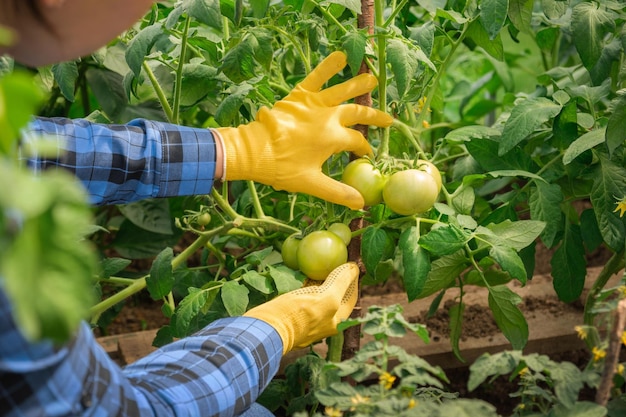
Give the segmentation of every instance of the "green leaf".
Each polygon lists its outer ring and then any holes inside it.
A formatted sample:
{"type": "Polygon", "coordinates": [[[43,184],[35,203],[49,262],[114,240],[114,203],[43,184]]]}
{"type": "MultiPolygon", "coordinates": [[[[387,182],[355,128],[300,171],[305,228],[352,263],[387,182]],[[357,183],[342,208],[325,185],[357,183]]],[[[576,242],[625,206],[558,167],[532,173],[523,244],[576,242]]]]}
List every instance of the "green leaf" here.
{"type": "Polygon", "coordinates": [[[197,103],[207,96],[207,94],[214,92],[216,96],[217,82],[216,78],[217,70],[213,67],[204,64],[194,63],[189,63],[184,65],[182,75],[182,85],[180,102],[182,106],[191,106],[197,103]]]}
{"type": "Polygon", "coordinates": [[[526,220],[514,221],[506,220],[497,224],[490,224],[486,227],[480,226],[477,229],[476,234],[487,240],[494,245],[506,245],[518,251],[531,244],[540,234],[544,227],[544,223],[540,221],[530,220],[526,220]]]}
{"type": "Polygon", "coordinates": [[[361,14],[361,1],[359,0],[325,0],[325,2],[334,4],[338,4],[343,6],[347,8],[356,14],[361,14]]]}
{"type": "Polygon", "coordinates": [[[232,87],[228,92],[228,96],[221,102],[216,111],[215,116],[216,121],[222,126],[231,126],[237,117],[244,100],[247,96],[254,88],[253,86],[247,83],[241,85],[232,87]]]}
{"type": "Polygon", "coordinates": [[[250,79],[256,75],[255,69],[256,65],[253,46],[249,38],[244,38],[241,42],[232,47],[225,55],[219,68],[230,80],[237,84],[250,79]]]}
{"type": "Polygon", "coordinates": [[[452,349],[455,356],[460,362],[465,362],[461,354],[459,343],[461,338],[463,322],[463,316],[465,308],[465,303],[454,303],[449,309],[449,313],[450,320],[449,324],[450,330],[450,337],[452,349]]]}
{"type": "Polygon", "coordinates": [[[612,139],[608,139],[609,133],[605,128],[599,128],[585,133],[572,143],[566,150],[563,155],[563,164],[567,165],[573,161],[577,157],[586,151],[593,148],[601,143],[605,142],[605,133],[607,137],[607,143],[619,136],[620,136],[623,144],[624,138],[620,131],[614,137],[612,134],[612,139]]]}
{"type": "Polygon", "coordinates": [[[418,243],[420,237],[418,228],[414,226],[404,230],[399,238],[398,245],[401,253],[402,265],[403,269],[402,276],[405,291],[409,302],[415,300],[422,290],[431,267],[430,258],[427,251],[423,249],[418,243]]]}
{"type": "Polygon", "coordinates": [[[220,9],[220,0],[183,0],[182,7],[191,17],[206,25],[214,28],[220,30],[222,29],[222,17],[220,9]]]}
{"type": "Polygon", "coordinates": [[[151,49],[158,39],[160,37],[164,35],[163,27],[159,22],[142,29],[133,37],[129,43],[125,53],[126,62],[136,77],[139,77],[142,65],[146,56],[149,55],[151,49]]]}
{"type": "Polygon", "coordinates": [[[231,317],[240,316],[245,312],[249,303],[249,291],[247,287],[236,281],[226,281],[222,287],[221,294],[221,298],[224,304],[224,306],[227,312],[231,317]]]}
{"type": "Polygon", "coordinates": [[[101,265],[102,272],[101,275],[102,278],[108,278],[112,276],[125,269],[129,265],[130,265],[132,261],[128,259],[120,258],[106,258],[102,260],[101,265]]]}
{"type": "Polygon", "coordinates": [[[604,37],[615,29],[615,14],[609,12],[597,2],[583,2],[573,6],[572,12],[571,31],[577,35],[573,39],[576,49],[584,65],[588,69],[593,68],[600,56],[603,48],[604,37]]]}
{"type": "Polygon", "coordinates": [[[574,224],[567,224],[562,243],[554,253],[550,262],[552,267],[553,285],[559,299],[567,303],[572,302],[579,298],[583,290],[587,271],[586,266],[585,251],[581,235],[579,226],[574,224]]]}
{"type": "Polygon", "coordinates": [[[504,155],[515,147],[519,143],[530,135],[543,124],[547,122],[558,115],[561,110],[562,106],[557,104],[550,100],[542,97],[538,97],[525,100],[521,102],[512,109],[511,114],[504,127],[498,151],[499,156],[504,155]]]}
{"type": "Polygon", "coordinates": [[[359,71],[364,58],[367,41],[367,36],[364,30],[349,30],[341,39],[343,50],[346,52],[348,64],[351,70],[353,76],[356,76],[359,71]]]}
{"type": "Polygon", "coordinates": [[[469,240],[469,236],[456,226],[451,224],[431,229],[427,234],[424,234],[419,239],[419,244],[433,254],[438,256],[449,255],[463,248],[469,240]]]}
{"type": "Polygon", "coordinates": [[[481,386],[486,379],[491,376],[500,376],[507,375],[517,368],[523,352],[517,351],[504,351],[494,354],[484,353],[475,360],[470,366],[470,375],[468,381],[468,389],[470,392],[481,386]]]}
{"type": "Polygon", "coordinates": [[[499,33],[492,39],[490,35],[479,21],[476,20],[471,22],[467,31],[467,36],[476,43],[476,45],[482,48],[492,57],[499,61],[503,61],[504,57],[504,50],[501,38],[499,33]]]}
{"type": "Polygon", "coordinates": [[[166,247],[175,245],[180,237],[180,233],[170,234],[163,234],[150,232],[135,225],[128,220],[124,220],[114,238],[112,245],[121,257],[132,259],[150,258],[156,255],[166,247]]]}
{"type": "Polygon", "coordinates": [[[610,156],[619,147],[624,145],[626,138],[626,94],[622,90],[616,99],[612,100],[611,106],[612,112],[609,117],[606,129],[606,142],[610,156]]]}
{"type": "MultiPolygon", "coordinates": [[[[570,362],[562,362],[549,367],[550,377],[554,382],[554,387],[555,393],[560,403],[561,404],[568,408],[572,408],[576,406],[580,391],[584,386],[584,378],[580,369],[578,369],[576,365],[570,362]]],[[[582,416],[592,415],[590,414],[579,414],[582,416]]]]}
{"type": "Polygon", "coordinates": [[[529,157],[528,153],[519,148],[514,148],[509,152],[504,155],[499,155],[499,142],[488,139],[474,139],[465,144],[469,153],[480,165],[486,171],[493,171],[514,169],[518,169],[530,172],[534,172],[538,170],[536,163],[529,157]]]}
{"type": "Polygon", "coordinates": [[[444,138],[448,141],[459,142],[467,142],[473,139],[493,139],[501,137],[501,131],[494,128],[482,125],[471,125],[469,126],[465,126],[452,130],[446,134],[444,138]]]}
{"type": "Polygon", "coordinates": [[[392,69],[397,87],[399,96],[403,97],[409,89],[410,85],[419,66],[419,61],[414,49],[410,48],[408,44],[398,39],[394,38],[389,40],[387,47],[387,57],[392,69]]]}
{"type": "Polygon", "coordinates": [[[268,266],[271,278],[273,279],[274,283],[279,294],[286,293],[299,288],[302,286],[302,282],[295,278],[294,274],[281,269],[270,266],[268,266]]]}
{"type": "Polygon", "coordinates": [[[89,68],[85,75],[91,89],[98,102],[106,114],[112,118],[116,118],[120,116],[129,103],[123,87],[123,77],[116,72],[101,68],[89,68]]]}
{"type": "Polygon", "coordinates": [[[619,414],[607,414],[607,408],[593,402],[585,401],[576,401],[571,407],[561,404],[556,404],[552,414],[555,417],[604,417],[608,415],[621,415],[619,414]]]}
{"type": "Polygon", "coordinates": [[[172,248],[168,247],[163,250],[154,260],[151,267],[149,275],[146,280],[147,289],[154,300],[159,300],[166,296],[171,291],[174,284],[174,276],[172,267],[173,253],[172,248]]]}
{"type": "Polygon", "coordinates": [[[246,282],[246,283],[260,292],[264,294],[270,294],[273,289],[270,284],[270,280],[256,271],[248,271],[240,277],[246,282]]]}
{"type": "Polygon", "coordinates": [[[490,309],[499,328],[515,350],[520,350],[524,348],[528,340],[528,325],[522,313],[516,305],[522,301],[521,297],[506,286],[495,286],[488,288],[489,292],[488,301],[490,309]]]}
{"type": "Polygon", "coordinates": [[[128,204],[118,206],[121,213],[136,226],[154,233],[165,234],[173,234],[172,221],[169,206],[169,201],[166,199],[149,199],[142,200],[128,204]]]}
{"type": "Polygon", "coordinates": [[[564,198],[561,188],[558,184],[547,184],[544,182],[536,182],[534,187],[531,187],[529,201],[531,219],[545,223],[545,226],[541,233],[541,238],[546,247],[550,248],[554,245],[557,234],[559,231],[562,223],[562,214],[560,206],[564,198]]]}
{"type": "Polygon", "coordinates": [[[215,287],[208,289],[200,289],[193,287],[188,287],[188,295],[183,298],[176,308],[176,318],[175,322],[176,328],[176,335],[183,337],[189,333],[190,324],[206,306],[212,303],[219,291],[219,287],[215,287]]]}
{"type": "Polygon", "coordinates": [[[495,178],[502,177],[525,177],[534,179],[545,182],[545,180],[539,175],[535,174],[531,172],[520,170],[496,170],[491,172],[490,170],[489,175],[495,178]]]}
{"type": "Polygon", "coordinates": [[[514,249],[507,246],[496,245],[491,247],[489,254],[500,266],[505,271],[509,273],[514,278],[519,280],[523,284],[525,284],[527,279],[526,271],[522,260],[514,249]]]}
{"type": "Polygon", "coordinates": [[[451,202],[453,207],[456,212],[462,214],[467,215],[471,215],[472,211],[475,206],[476,197],[474,187],[463,185],[457,189],[452,196],[451,202]]]}
{"type": "Polygon", "coordinates": [[[508,15],[515,28],[521,32],[532,33],[531,23],[534,0],[509,0],[509,6],[508,15]]]}
{"type": "Polygon", "coordinates": [[[376,277],[375,275],[378,264],[392,256],[394,251],[394,244],[392,240],[384,229],[369,226],[363,234],[362,238],[361,251],[362,259],[367,271],[373,276],[376,277]]]}
{"type": "Polygon", "coordinates": [[[624,223],[617,213],[614,214],[616,199],[623,199],[626,195],[626,169],[614,163],[601,154],[598,154],[599,163],[598,167],[594,173],[594,180],[590,194],[590,198],[596,215],[598,226],[605,242],[610,248],[617,252],[621,250],[624,246],[624,242],[626,237],[624,223]]]}
{"type": "Polygon", "coordinates": [[[79,74],[77,65],[75,61],[70,61],[68,62],[64,62],[52,65],[52,71],[54,78],[60,89],[64,97],[70,102],[74,102],[75,98],[75,93],[76,83],[79,74]]]}
{"type": "Polygon", "coordinates": [[[492,41],[499,34],[507,18],[509,1],[507,0],[483,0],[480,4],[480,21],[492,41]]]}
{"type": "Polygon", "coordinates": [[[468,266],[469,262],[465,256],[463,251],[461,250],[453,254],[444,256],[432,262],[431,269],[429,273],[422,292],[419,296],[419,298],[423,298],[447,288],[451,286],[464,270],[468,266]]]}

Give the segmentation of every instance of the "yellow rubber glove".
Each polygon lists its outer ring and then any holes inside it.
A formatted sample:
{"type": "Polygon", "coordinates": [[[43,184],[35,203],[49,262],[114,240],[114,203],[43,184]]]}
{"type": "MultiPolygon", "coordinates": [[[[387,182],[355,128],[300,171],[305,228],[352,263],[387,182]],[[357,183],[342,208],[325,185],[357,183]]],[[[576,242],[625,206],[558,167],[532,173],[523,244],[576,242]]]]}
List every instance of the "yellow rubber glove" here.
{"type": "Polygon", "coordinates": [[[357,282],[359,274],[359,268],[355,263],[351,262],[340,266],[331,272],[326,280],[316,286],[315,281],[309,286],[283,294],[263,304],[249,310],[244,315],[262,320],[274,327],[279,334],[283,342],[283,354],[295,348],[303,348],[314,342],[337,333],[337,326],[339,322],[349,317],[355,305],[357,298],[357,282]]]}
{"type": "Polygon", "coordinates": [[[260,109],[254,122],[234,128],[220,128],[214,129],[222,138],[225,157],[225,172],[223,180],[251,180],[291,192],[303,192],[356,210],[364,206],[363,197],[355,189],[332,179],[322,173],[322,165],[331,155],[343,151],[350,151],[359,156],[372,153],[371,147],[360,132],[347,127],[356,124],[373,125],[381,127],[389,126],[393,120],[390,115],[370,107],[353,104],[340,104],[347,100],[371,91],[378,83],[372,74],[361,74],[341,84],[322,90],[323,85],[334,75],[344,68],[347,62],[345,54],[341,52],[334,52],[325,59],[283,99],[277,102],[271,110],[264,107],[260,109]]]}

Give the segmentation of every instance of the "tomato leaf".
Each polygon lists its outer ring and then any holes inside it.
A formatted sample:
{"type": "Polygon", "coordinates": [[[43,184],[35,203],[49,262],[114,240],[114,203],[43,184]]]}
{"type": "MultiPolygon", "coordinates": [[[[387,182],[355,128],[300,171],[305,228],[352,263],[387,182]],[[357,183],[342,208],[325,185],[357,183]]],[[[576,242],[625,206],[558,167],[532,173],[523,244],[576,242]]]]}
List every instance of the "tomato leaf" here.
{"type": "MultiPolygon", "coordinates": [[[[623,145],[626,139],[625,133],[626,131],[626,94],[622,91],[620,91],[618,97],[611,102],[612,108],[612,112],[609,118],[606,129],[606,142],[610,156],[618,148],[623,145]]],[[[594,132],[598,131],[603,132],[603,129],[598,129],[594,132]]],[[[600,142],[600,138],[598,138],[598,142],[600,142]]],[[[585,135],[591,134],[590,132],[585,135]]]]}
{"type": "Polygon", "coordinates": [[[160,23],[158,23],[146,27],[142,29],[133,37],[129,43],[125,53],[126,62],[136,77],[139,77],[145,57],[149,55],[152,48],[160,36],[166,36],[160,23]]]}
{"type": "Polygon", "coordinates": [[[452,224],[447,225],[431,229],[428,233],[420,236],[419,241],[419,245],[426,249],[434,255],[442,256],[443,255],[449,255],[463,248],[469,240],[469,236],[462,230],[452,224]]]}
{"type": "Polygon", "coordinates": [[[598,154],[599,163],[594,176],[590,197],[596,216],[598,225],[605,243],[616,252],[621,250],[624,246],[626,235],[624,221],[617,213],[614,213],[616,200],[626,197],[626,169],[607,159],[605,155],[598,154]]]}
{"type": "Polygon", "coordinates": [[[204,290],[192,287],[188,288],[188,294],[178,305],[176,309],[175,332],[175,336],[183,336],[187,334],[191,322],[200,312],[204,306],[208,303],[211,298],[215,298],[217,293],[216,288],[209,290],[204,290]]]}
{"type": "Polygon", "coordinates": [[[496,375],[507,375],[514,371],[517,367],[523,353],[519,351],[504,351],[494,354],[484,353],[473,362],[470,366],[470,375],[468,381],[468,390],[471,392],[481,385],[488,377],[496,375]]]}
{"type": "Polygon", "coordinates": [[[503,270],[507,272],[514,278],[519,280],[523,284],[525,284],[527,279],[526,271],[523,262],[515,250],[506,246],[495,245],[490,248],[489,254],[500,266],[503,270]]]}
{"type": "Polygon", "coordinates": [[[130,265],[132,261],[127,259],[121,258],[106,258],[101,261],[101,271],[102,269],[101,278],[108,278],[117,273],[125,269],[129,265],[130,265]]]}
{"type": "Polygon", "coordinates": [[[475,233],[493,245],[505,245],[519,251],[532,243],[541,233],[545,226],[544,222],[532,220],[521,220],[513,222],[509,220],[496,224],[489,224],[487,227],[479,226],[475,233]]]}
{"type": "Polygon", "coordinates": [[[545,225],[540,235],[543,242],[548,248],[552,247],[561,228],[562,224],[562,214],[560,205],[563,200],[563,194],[561,188],[558,184],[547,184],[543,182],[535,182],[536,187],[531,187],[529,202],[531,217],[533,220],[542,221],[545,225]]]}
{"type": "Polygon", "coordinates": [[[224,304],[225,309],[231,317],[240,316],[246,311],[249,301],[249,291],[247,287],[236,281],[226,281],[222,287],[221,294],[221,298],[224,304]]]}
{"type": "Polygon", "coordinates": [[[586,266],[585,252],[579,226],[574,224],[569,224],[565,230],[563,241],[554,253],[551,261],[553,281],[554,288],[560,300],[567,302],[575,301],[581,294],[584,287],[585,278],[587,273],[586,266]]]}
{"type": "Polygon", "coordinates": [[[270,275],[273,280],[277,290],[279,294],[285,293],[299,288],[302,286],[302,282],[295,278],[294,274],[281,269],[276,268],[268,265],[270,275]]]}
{"type": "Polygon", "coordinates": [[[490,39],[493,40],[500,32],[503,27],[507,17],[508,11],[509,0],[482,0],[480,7],[480,22],[488,34],[490,39]]]}
{"type": "Polygon", "coordinates": [[[399,95],[403,97],[410,88],[410,84],[419,66],[419,60],[415,49],[410,47],[407,43],[395,38],[391,38],[387,46],[387,56],[393,72],[399,95]]]}
{"type": "Polygon", "coordinates": [[[405,291],[410,302],[416,299],[421,292],[431,267],[429,253],[418,244],[419,238],[419,229],[414,226],[403,231],[399,239],[398,246],[401,252],[402,265],[403,269],[402,276],[405,291]]]}
{"type": "Polygon", "coordinates": [[[597,62],[602,52],[604,39],[608,32],[614,30],[616,15],[610,12],[603,6],[598,3],[592,2],[583,2],[574,6],[572,10],[571,24],[572,32],[577,34],[573,40],[577,51],[584,65],[587,69],[591,69],[597,62]]]}
{"type": "Polygon", "coordinates": [[[262,275],[256,271],[252,270],[253,271],[248,271],[240,277],[249,285],[258,291],[264,294],[270,294],[273,289],[270,284],[270,280],[266,276],[262,275]]]}
{"type": "Polygon", "coordinates": [[[374,227],[369,227],[364,233],[362,237],[361,252],[362,258],[367,271],[376,279],[376,269],[378,264],[392,256],[394,251],[394,243],[385,230],[374,227]]]}
{"type": "Polygon", "coordinates": [[[222,26],[222,16],[220,12],[220,0],[183,0],[182,5],[183,9],[192,17],[200,22],[216,29],[221,30],[222,26]]]}
{"type": "Polygon", "coordinates": [[[174,283],[174,276],[172,268],[173,252],[172,248],[166,247],[154,260],[150,270],[150,274],[146,279],[147,288],[151,296],[155,301],[163,298],[172,290],[174,283]]]}
{"type": "Polygon", "coordinates": [[[150,232],[169,235],[173,234],[172,219],[169,207],[169,201],[166,199],[147,199],[119,206],[120,212],[130,221],[138,227],[150,232]]]}
{"type": "Polygon", "coordinates": [[[489,34],[482,23],[478,21],[474,21],[470,23],[467,32],[467,36],[490,55],[498,61],[503,61],[504,55],[504,50],[501,38],[499,33],[497,33],[492,37],[490,33],[489,34]]]}
{"type": "Polygon", "coordinates": [[[490,309],[499,328],[515,350],[520,350],[524,348],[528,340],[528,325],[522,313],[516,305],[522,301],[521,297],[506,286],[495,286],[488,288],[489,292],[488,301],[490,309]]]}
{"type": "Polygon", "coordinates": [[[54,78],[58,85],[64,97],[70,102],[74,102],[75,98],[75,85],[79,74],[77,65],[75,61],[70,61],[52,65],[52,73],[54,74],[54,78]]]}
{"type": "Polygon", "coordinates": [[[351,70],[352,75],[356,76],[359,70],[365,54],[367,39],[367,34],[362,30],[349,30],[341,39],[342,47],[346,52],[348,64],[351,70]]]}
{"type": "Polygon", "coordinates": [[[456,358],[461,362],[465,362],[461,354],[459,343],[461,336],[462,332],[463,320],[463,315],[465,308],[465,304],[461,302],[462,303],[456,303],[451,306],[448,313],[450,318],[449,326],[450,328],[450,338],[451,342],[452,350],[456,358]]]}
{"type": "Polygon", "coordinates": [[[450,287],[468,265],[468,261],[464,254],[461,250],[453,254],[443,256],[432,262],[430,271],[422,291],[419,295],[419,298],[423,298],[433,294],[443,289],[450,287]]]}
{"type": "Polygon", "coordinates": [[[534,1],[530,0],[509,0],[508,16],[515,28],[521,32],[532,33],[531,22],[534,1]]]}
{"type": "MultiPolygon", "coordinates": [[[[605,142],[605,136],[609,137],[609,132],[604,127],[599,129],[595,129],[582,135],[572,143],[570,145],[563,154],[563,164],[568,165],[577,157],[586,151],[605,142]]],[[[624,142],[623,131],[617,132],[620,144],[624,142]]],[[[612,126],[611,116],[608,123],[609,128],[616,127],[615,119],[612,126]]],[[[620,119],[617,124],[622,123],[620,119]]]]}
{"type": "Polygon", "coordinates": [[[505,124],[499,144],[498,156],[503,156],[514,148],[518,144],[534,132],[544,123],[558,115],[562,107],[547,98],[539,97],[522,101],[511,110],[511,114],[505,124]]]}

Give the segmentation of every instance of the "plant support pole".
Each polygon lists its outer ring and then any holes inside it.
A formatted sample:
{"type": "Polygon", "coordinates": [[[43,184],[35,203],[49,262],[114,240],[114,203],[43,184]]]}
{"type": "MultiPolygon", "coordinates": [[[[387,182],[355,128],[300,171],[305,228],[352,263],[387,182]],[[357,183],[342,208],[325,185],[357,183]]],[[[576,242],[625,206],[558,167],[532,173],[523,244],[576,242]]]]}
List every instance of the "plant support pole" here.
{"type": "Polygon", "coordinates": [[[606,406],[611,396],[611,390],[613,387],[613,379],[616,372],[620,352],[622,343],[622,335],[625,330],[626,324],[626,299],[620,300],[614,313],[615,316],[612,328],[609,335],[609,345],[607,351],[602,377],[596,393],[596,403],[602,406],[606,406]]]}
{"type": "MultiPolygon", "coordinates": [[[[352,240],[348,247],[348,256],[349,260],[356,260],[360,270],[358,289],[359,293],[355,307],[351,314],[351,318],[358,318],[362,315],[360,298],[361,282],[361,278],[364,272],[364,267],[360,257],[361,247],[361,236],[352,240]]],[[[350,327],[344,331],[344,341],[341,356],[343,361],[353,357],[360,348],[360,341],[361,325],[350,327]]],[[[357,25],[359,29],[366,27],[370,35],[374,33],[374,0],[361,0],[361,13],[358,17],[357,25]]],[[[355,103],[366,106],[371,107],[373,102],[371,92],[354,98],[355,103]]],[[[363,228],[363,218],[357,218],[352,221],[350,225],[351,230],[359,230],[363,228]]],[[[354,128],[362,133],[367,140],[368,134],[368,125],[358,125],[354,128]]],[[[364,60],[360,65],[359,73],[367,73],[371,71],[364,60]]]]}

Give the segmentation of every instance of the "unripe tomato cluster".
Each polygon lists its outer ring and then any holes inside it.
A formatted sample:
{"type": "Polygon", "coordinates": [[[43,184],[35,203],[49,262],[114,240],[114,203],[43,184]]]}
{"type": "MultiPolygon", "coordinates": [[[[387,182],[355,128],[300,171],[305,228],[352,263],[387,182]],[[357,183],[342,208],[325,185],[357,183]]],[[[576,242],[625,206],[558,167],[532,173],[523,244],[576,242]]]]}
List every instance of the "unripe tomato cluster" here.
{"type": "Polygon", "coordinates": [[[436,166],[427,160],[418,160],[416,168],[395,171],[389,175],[385,175],[366,158],[361,158],[348,163],[342,175],[342,182],[353,187],[363,195],[366,207],[384,202],[393,212],[402,215],[413,215],[425,212],[431,208],[436,201],[442,186],[442,177],[436,166]]]}
{"type": "Polygon", "coordinates": [[[351,232],[350,227],[342,223],[334,223],[329,226],[327,230],[320,230],[312,232],[303,237],[298,234],[294,234],[286,238],[282,245],[281,252],[284,264],[290,268],[295,270],[299,270],[309,278],[315,280],[323,280],[337,267],[347,262],[348,257],[347,246],[351,239],[351,232]]]}

